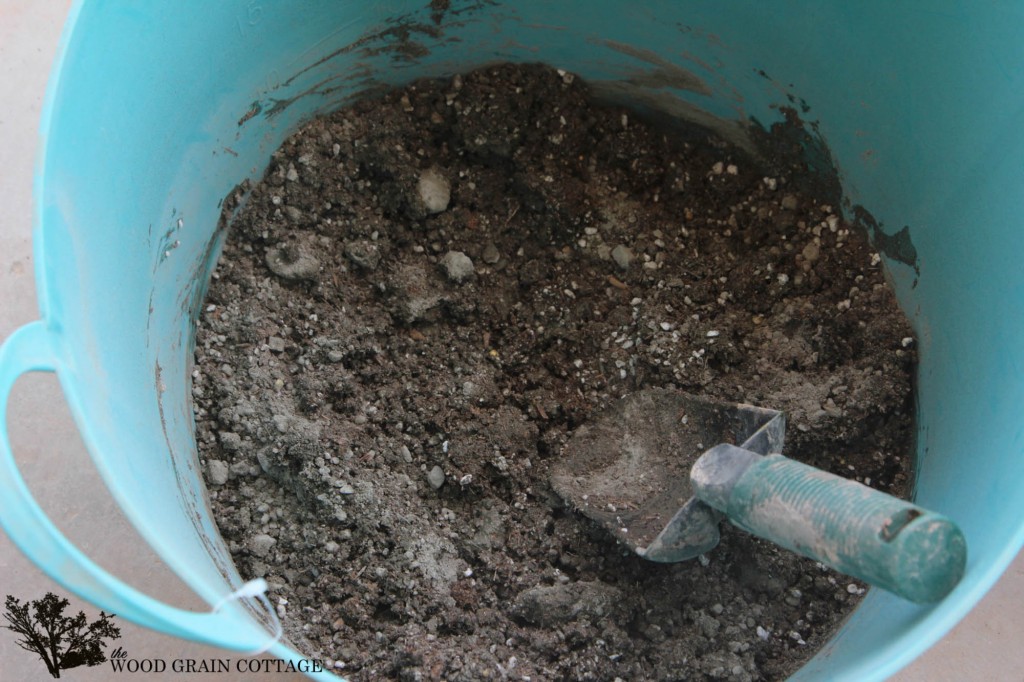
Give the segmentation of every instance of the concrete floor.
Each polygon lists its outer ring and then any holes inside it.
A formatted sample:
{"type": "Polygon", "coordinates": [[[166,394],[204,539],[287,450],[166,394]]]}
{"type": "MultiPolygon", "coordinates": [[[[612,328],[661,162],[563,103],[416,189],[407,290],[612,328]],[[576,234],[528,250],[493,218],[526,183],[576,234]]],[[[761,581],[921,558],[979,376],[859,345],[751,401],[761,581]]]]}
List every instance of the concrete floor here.
{"type": "MultiPolygon", "coordinates": [[[[18,381],[7,416],[15,452],[25,478],[46,511],[80,548],[114,573],[150,595],[185,608],[202,609],[202,604],[160,561],[140,539],[105,490],[79,438],[54,377],[36,374],[18,381]]],[[[31,246],[32,209],[31,195],[38,122],[46,81],[69,2],[65,0],[0,0],[0,259],[0,340],[37,316],[31,246]]],[[[904,682],[950,682],[966,680],[1023,681],[1024,677],[1024,648],[1014,644],[1024,633],[1024,558],[1021,554],[993,590],[955,630],[894,679],[904,682]]],[[[39,598],[49,590],[71,598],[74,609],[83,608],[92,618],[97,610],[69,595],[20,554],[5,535],[0,534],[0,596],[11,594],[23,600],[39,598]]],[[[212,658],[230,655],[211,648],[172,638],[119,621],[123,634],[117,643],[133,658],[212,658]]],[[[39,658],[16,647],[13,634],[3,629],[0,633],[0,680],[48,679],[39,658]]],[[[80,668],[65,672],[65,680],[110,680],[110,670],[106,664],[93,668],[80,668]]],[[[146,679],[207,679],[224,681],[254,677],[235,674],[167,674],[146,679]]],[[[295,675],[260,674],[258,680],[301,679],[295,675]]]]}

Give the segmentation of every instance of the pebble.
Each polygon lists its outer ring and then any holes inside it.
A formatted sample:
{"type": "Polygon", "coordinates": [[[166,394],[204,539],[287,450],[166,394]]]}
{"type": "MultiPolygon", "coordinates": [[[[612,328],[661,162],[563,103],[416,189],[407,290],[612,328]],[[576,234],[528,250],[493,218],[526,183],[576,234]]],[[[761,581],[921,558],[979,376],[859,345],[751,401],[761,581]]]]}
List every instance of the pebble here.
{"type": "Polygon", "coordinates": [[[441,488],[445,482],[445,475],[443,470],[440,466],[436,465],[427,473],[427,478],[428,482],[433,489],[437,490],[441,488]]]}
{"type": "Polygon", "coordinates": [[[455,282],[460,283],[473,275],[475,271],[474,265],[471,259],[464,253],[460,251],[450,251],[446,253],[441,262],[449,279],[455,282]]]}
{"type": "Polygon", "coordinates": [[[287,280],[312,280],[316,278],[320,268],[320,261],[309,254],[301,247],[297,245],[270,248],[266,253],[265,261],[268,267],[275,275],[287,280]]]}
{"type": "Polygon", "coordinates": [[[227,451],[237,451],[242,446],[242,439],[238,434],[231,432],[220,432],[219,437],[222,447],[227,451]]]}
{"type": "Polygon", "coordinates": [[[381,260],[381,255],[379,247],[371,241],[360,240],[349,243],[345,245],[344,253],[353,263],[361,268],[370,271],[376,270],[381,260]]]}
{"type": "Polygon", "coordinates": [[[265,533],[260,533],[252,537],[248,543],[250,551],[258,557],[266,557],[276,543],[276,539],[265,533]]]}
{"type": "Polygon", "coordinates": [[[612,259],[621,270],[628,270],[634,258],[632,251],[627,247],[621,244],[620,244],[613,248],[610,254],[612,259]]]}
{"type": "Polygon", "coordinates": [[[229,468],[227,464],[220,460],[208,460],[208,480],[211,485],[218,486],[224,485],[227,481],[229,476],[229,468]]]}
{"type": "Polygon", "coordinates": [[[285,351],[286,345],[284,339],[275,336],[271,336],[268,340],[268,346],[271,351],[277,353],[281,353],[285,351]]]}
{"type": "Polygon", "coordinates": [[[820,256],[820,247],[816,242],[812,241],[803,248],[802,255],[806,261],[812,263],[817,261],[820,256]]]}
{"type": "Polygon", "coordinates": [[[428,212],[436,214],[445,211],[449,206],[451,195],[450,183],[444,175],[437,169],[432,167],[421,172],[418,183],[418,192],[421,199],[428,212]]]}
{"type": "Polygon", "coordinates": [[[328,351],[327,355],[329,362],[334,363],[340,363],[344,358],[344,354],[340,351],[336,350],[328,351]]]}
{"type": "Polygon", "coordinates": [[[489,242],[484,248],[482,254],[482,258],[484,262],[491,265],[495,264],[500,260],[501,256],[499,251],[493,242],[489,242]]]}
{"type": "Polygon", "coordinates": [[[549,586],[537,586],[521,592],[514,600],[513,610],[527,621],[546,627],[575,620],[582,615],[596,621],[607,615],[622,598],[622,593],[615,587],[599,582],[571,582],[549,586]]]}
{"type": "Polygon", "coordinates": [[[407,445],[402,445],[400,449],[399,448],[399,453],[403,461],[410,464],[413,460],[412,454],[410,450],[407,445]]]}
{"type": "Polygon", "coordinates": [[[302,218],[303,214],[301,210],[292,206],[285,206],[283,209],[288,218],[295,222],[299,222],[302,218]]]}
{"type": "Polygon", "coordinates": [[[781,203],[781,207],[786,210],[795,210],[798,205],[798,201],[795,195],[790,194],[783,197],[781,203]]]}

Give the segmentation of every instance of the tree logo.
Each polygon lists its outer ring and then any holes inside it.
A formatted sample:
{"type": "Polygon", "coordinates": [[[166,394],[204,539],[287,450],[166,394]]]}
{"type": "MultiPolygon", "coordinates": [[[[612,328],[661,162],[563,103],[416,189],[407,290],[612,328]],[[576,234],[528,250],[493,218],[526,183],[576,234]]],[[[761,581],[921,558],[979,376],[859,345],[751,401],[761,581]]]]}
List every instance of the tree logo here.
{"type": "Polygon", "coordinates": [[[10,595],[6,597],[4,617],[9,624],[0,626],[13,631],[21,637],[16,642],[21,648],[39,655],[54,678],[60,678],[60,671],[84,665],[95,666],[108,660],[103,649],[105,639],[115,640],[120,638],[120,628],[113,624],[114,615],[101,612],[98,619],[90,623],[82,610],[76,616],[63,616],[70,602],[49,592],[41,599],[24,603],[10,595]]]}

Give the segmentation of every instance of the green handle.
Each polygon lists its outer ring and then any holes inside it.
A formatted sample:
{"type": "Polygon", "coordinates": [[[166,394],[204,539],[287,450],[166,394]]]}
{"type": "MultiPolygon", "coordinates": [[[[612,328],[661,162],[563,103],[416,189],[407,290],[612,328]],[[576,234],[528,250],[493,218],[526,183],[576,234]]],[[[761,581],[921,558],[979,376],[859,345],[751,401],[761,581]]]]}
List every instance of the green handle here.
{"type": "Polygon", "coordinates": [[[695,496],[725,514],[734,525],[798,553],[817,560],[841,572],[887,590],[916,603],[935,602],[947,595],[962,577],[966,562],[966,539],[960,530],[951,520],[903,500],[779,455],[762,456],[731,445],[719,445],[704,454],[690,473],[695,496]]]}

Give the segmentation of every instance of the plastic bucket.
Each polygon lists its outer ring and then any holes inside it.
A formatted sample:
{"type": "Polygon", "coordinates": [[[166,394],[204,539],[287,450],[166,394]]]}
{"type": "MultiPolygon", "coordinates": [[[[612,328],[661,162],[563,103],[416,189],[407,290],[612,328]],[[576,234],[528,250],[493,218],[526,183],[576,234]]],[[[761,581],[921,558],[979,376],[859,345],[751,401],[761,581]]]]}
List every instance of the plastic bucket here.
{"type": "MultiPolygon", "coordinates": [[[[56,371],[79,427],[111,491],[144,537],[200,597],[215,605],[242,583],[207,511],[193,434],[189,381],[193,320],[223,235],[217,224],[220,202],[239,180],[260,175],[274,149],[300,122],[378,86],[457,71],[495,60],[545,61],[598,81],[625,98],[723,126],[753,117],[765,124],[780,120],[779,104],[798,106],[831,148],[847,197],[876,216],[887,267],[920,340],[918,501],[959,521],[971,546],[968,573],[954,593],[937,606],[919,607],[874,590],[831,642],[795,676],[802,679],[882,679],[910,661],[954,625],[995,581],[1024,541],[1024,295],[1019,239],[1024,206],[1024,138],[1018,127],[1024,107],[1024,13],[1020,4],[956,3],[807,2],[475,2],[452,0],[446,11],[429,9],[425,0],[368,3],[260,0],[123,3],[96,0],[73,5],[42,119],[43,149],[36,180],[35,257],[42,319],[12,334],[0,351],[0,411],[16,377],[29,370],[56,371]]],[[[0,511],[5,529],[20,548],[57,581],[101,608],[162,631],[236,650],[259,649],[271,637],[252,599],[234,600],[215,612],[198,615],[158,603],[107,574],[69,544],[34,503],[16,470],[5,428],[0,425],[0,511]]],[[[272,651],[289,659],[301,655],[278,643],[272,651]]]]}

